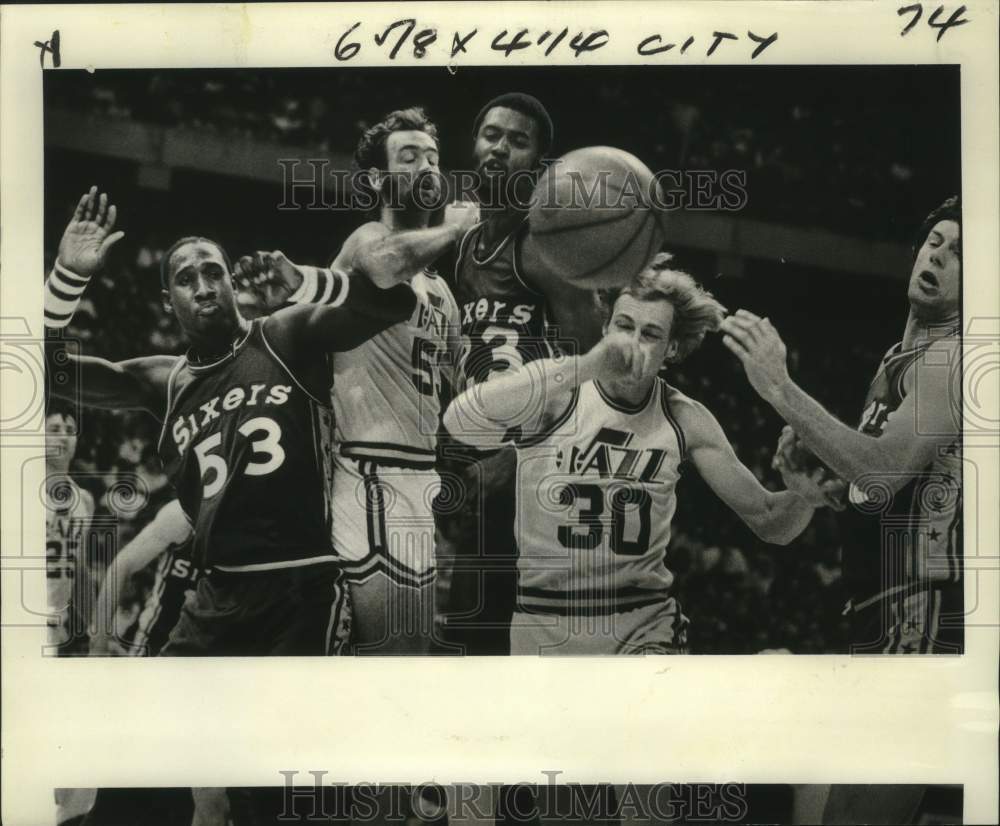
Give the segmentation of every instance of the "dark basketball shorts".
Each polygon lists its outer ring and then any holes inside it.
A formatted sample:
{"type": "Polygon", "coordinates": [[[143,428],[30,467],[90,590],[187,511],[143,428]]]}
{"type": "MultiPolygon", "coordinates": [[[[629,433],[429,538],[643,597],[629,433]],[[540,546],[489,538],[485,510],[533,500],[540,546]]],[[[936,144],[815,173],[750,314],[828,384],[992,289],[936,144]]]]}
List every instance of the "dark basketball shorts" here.
{"type": "Polygon", "coordinates": [[[303,566],[257,571],[224,572],[214,569],[201,578],[183,606],[180,617],[159,656],[322,656],[339,654],[349,638],[351,619],[350,600],[337,562],[322,562],[303,566]]]}
{"type": "Polygon", "coordinates": [[[849,617],[851,625],[850,654],[962,654],[964,645],[962,583],[915,589],[898,589],[871,599],[848,604],[844,613],[849,617]]]}

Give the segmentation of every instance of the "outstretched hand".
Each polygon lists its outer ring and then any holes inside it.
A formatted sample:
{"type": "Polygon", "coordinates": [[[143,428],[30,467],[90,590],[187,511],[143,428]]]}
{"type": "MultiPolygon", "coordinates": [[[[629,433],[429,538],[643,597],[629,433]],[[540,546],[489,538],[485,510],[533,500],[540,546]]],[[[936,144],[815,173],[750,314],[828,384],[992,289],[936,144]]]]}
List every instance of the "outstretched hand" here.
{"type": "Polygon", "coordinates": [[[301,284],[304,276],[301,270],[279,250],[271,252],[256,251],[252,256],[243,256],[235,264],[233,278],[239,309],[244,316],[251,317],[270,314],[285,305],[301,284]]]}
{"type": "Polygon", "coordinates": [[[809,451],[792,428],[787,425],[782,430],[771,466],[779,472],[788,490],[793,491],[815,507],[829,507],[837,511],[843,511],[847,485],[809,451]]]}
{"type": "Polygon", "coordinates": [[[444,212],[443,225],[448,226],[455,226],[462,234],[480,221],[480,210],[478,204],[470,201],[457,201],[447,205],[444,212]]]}
{"type": "Polygon", "coordinates": [[[605,383],[625,379],[636,381],[640,380],[644,373],[646,357],[638,343],[628,336],[611,332],[603,337],[585,356],[594,377],[605,383]]]}
{"type": "Polygon", "coordinates": [[[93,186],[81,198],[64,232],[58,248],[58,261],[64,267],[79,275],[89,277],[103,268],[110,248],[125,235],[123,231],[114,231],[117,216],[115,204],[109,205],[106,192],[97,196],[98,188],[93,186]]]}
{"type": "Polygon", "coordinates": [[[776,329],[767,318],[761,318],[750,312],[742,309],[722,320],[720,330],[723,334],[723,342],[740,360],[751,384],[764,400],[769,401],[777,396],[783,386],[790,380],[786,364],[787,355],[786,348],[776,329]]]}

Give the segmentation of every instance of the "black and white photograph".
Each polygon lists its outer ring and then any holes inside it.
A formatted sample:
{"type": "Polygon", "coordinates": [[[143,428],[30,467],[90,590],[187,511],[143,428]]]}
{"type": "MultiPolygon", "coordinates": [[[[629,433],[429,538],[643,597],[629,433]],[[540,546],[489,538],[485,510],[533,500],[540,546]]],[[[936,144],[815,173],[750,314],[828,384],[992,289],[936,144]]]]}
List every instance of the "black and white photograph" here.
{"type": "Polygon", "coordinates": [[[4,822],[22,826],[246,826],[290,822],[422,826],[717,823],[989,823],[998,810],[1000,326],[999,31],[996,4],[851,0],[523,3],[363,2],[0,7],[0,298],[4,822]]]}
{"type": "Polygon", "coordinates": [[[398,826],[555,826],[560,823],[581,826],[659,826],[694,823],[773,824],[962,824],[963,787],[927,784],[752,784],[732,783],[582,784],[557,782],[559,772],[547,771],[542,781],[511,784],[315,784],[316,771],[312,787],[295,784],[310,774],[283,771],[283,784],[269,787],[209,788],[116,788],[55,790],[61,813],[82,812],[58,824],[124,826],[140,822],[156,826],[186,826],[193,823],[304,824],[398,826]]]}
{"type": "Polygon", "coordinates": [[[240,656],[353,654],[534,655],[828,653],[961,654],[963,642],[961,399],[957,392],[962,304],[961,105],[958,67],[645,67],[439,70],[129,70],[46,73],[44,82],[48,360],[50,609],[59,653],[240,656]]]}

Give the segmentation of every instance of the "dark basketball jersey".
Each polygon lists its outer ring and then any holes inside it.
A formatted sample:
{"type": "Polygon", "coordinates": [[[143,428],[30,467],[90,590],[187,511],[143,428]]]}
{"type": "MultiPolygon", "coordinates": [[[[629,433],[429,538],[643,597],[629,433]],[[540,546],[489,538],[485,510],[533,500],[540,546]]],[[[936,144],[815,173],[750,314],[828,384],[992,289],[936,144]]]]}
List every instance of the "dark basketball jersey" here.
{"type": "Polygon", "coordinates": [[[184,510],[194,528],[193,560],[199,568],[217,567],[226,570],[250,570],[286,567],[332,556],[329,526],[327,470],[330,454],[328,401],[315,398],[299,383],[265,337],[264,320],[258,319],[228,354],[209,364],[193,364],[186,358],[180,358],[168,381],[167,411],[159,445],[161,457],[184,510]]]}
{"type": "Polygon", "coordinates": [[[130,653],[136,656],[156,656],[167,640],[171,631],[178,621],[182,607],[189,592],[193,590],[202,572],[194,563],[192,558],[193,542],[189,540],[165,551],[158,559],[153,587],[138,617],[130,653]]]}
{"type": "Polygon", "coordinates": [[[458,247],[455,265],[454,293],[461,315],[461,330],[463,338],[462,375],[466,383],[477,383],[487,380],[492,373],[509,369],[552,354],[546,328],[547,312],[545,296],[527,285],[519,271],[518,246],[528,228],[526,220],[492,249],[480,249],[485,223],[479,223],[468,231],[458,247]]]}
{"type": "MultiPolygon", "coordinates": [[[[953,644],[961,635],[948,632],[947,624],[961,622],[962,490],[961,441],[958,437],[953,443],[939,450],[938,456],[893,494],[880,483],[877,474],[859,478],[850,490],[850,503],[844,519],[844,569],[854,611],[885,613],[885,601],[905,607],[893,609],[896,619],[889,622],[887,653],[924,653],[933,649],[945,650],[939,643],[953,644]],[[915,635],[916,642],[906,644],[907,633],[915,635]]],[[[905,375],[926,353],[927,343],[904,351],[900,341],[887,352],[869,388],[858,430],[874,437],[881,436],[890,417],[896,412],[906,395],[905,375]]],[[[855,623],[854,644],[876,644],[877,632],[873,632],[870,618],[855,623]]]]}

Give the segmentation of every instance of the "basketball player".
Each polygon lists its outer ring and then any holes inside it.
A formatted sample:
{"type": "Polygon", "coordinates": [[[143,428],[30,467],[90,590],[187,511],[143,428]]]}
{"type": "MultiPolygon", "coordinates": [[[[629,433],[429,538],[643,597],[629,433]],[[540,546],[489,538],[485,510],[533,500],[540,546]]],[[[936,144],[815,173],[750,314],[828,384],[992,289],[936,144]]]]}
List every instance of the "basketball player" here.
{"type": "Polygon", "coordinates": [[[174,499],[162,507],[150,523],[127,545],[117,554],[109,567],[99,596],[91,627],[90,655],[122,655],[137,656],[156,655],[165,643],[170,632],[180,616],[180,611],[187,594],[192,591],[202,572],[193,564],[191,553],[192,528],[178,500],[174,499]],[[126,640],[127,629],[120,628],[116,622],[122,603],[123,593],[133,577],[158,559],[153,586],[135,622],[135,629],[131,640],[126,640]]]}
{"type": "Polygon", "coordinates": [[[85,624],[75,620],[87,617],[93,602],[92,584],[86,557],[88,528],[94,513],[94,498],[71,478],[70,469],[77,447],[77,419],[66,405],[51,404],[46,415],[46,572],[47,594],[47,641],[62,655],[86,649],[85,624]]]}
{"type": "Polygon", "coordinates": [[[657,376],[665,363],[679,363],[699,346],[707,332],[718,328],[724,313],[722,306],[687,274],[669,267],[669,256],[662,254],[625,289],[605,294],[607,319],[601,342],[584,356],[543,359],[465,391],[448,409],[444,422],[452,434],[465,441],[500,437],[517,427],[517,471],[518,605],[511,627],[511,654],[611,654],[684,653],[687,621],[669,590],[673,578],[665,564],[681,463],[689,460],[717,495],[765,542],[790,543],[806,526],[824,497],[806,474],[783,473],[790,490],[769,493],[737,457],[716,419],[704,406],[684,396],[657,376]]]}
{"type": "MultiPolygon", "coordinates": [[[[70,355],[58,339],[50,339],[51,370],[70,363],[63,383],[53,382],[54,391],[94,406],[143,409],[164,421],[158,450],[194,531],[194,560],[199,567],[212,570],[200,580],[161,654],[242,655],[326,654],[338,650],[346,633],[347,616],[337,559],[330,543],[327,500],[324,494],[324,411],[329,390],[328,352],[353,348],[414,312],[415,294],[406,284],[380,291],[367,278],[328,274],[335,287],[328,303],[294,306],[249,323],[237,313],[228,256],[216,242],[201,238],[183,238],[166,251],[161,266],[164,307],[176,317],[190,348],[184,357],[153,356],[112,363],[98,358],[70,355]]],[[[45,315],[48,328],[68,324],[91,275],[101,268],[109,249],[124,233],[114,231],[116,212],[94,188],[82,197],[63,236],[56,265],[46,284],[45,315]]]]}
{"type": "MultiPolygon", "coordinates": [[[[356,653],[428,653],[433,633],[434,519],[431,506],[439,485],[436,464],[437,434],[442,413],[442,394],[449,392],[458,355],[458,308],[446,281],[429,268],[416,266],[407,280],[417,296],[417,307],[407,321],[382,332],[354,350],[334,355],[334,404],[337,450],[334,460],[333,545],[344,558],[354,611],[353,646],[356,653]]],[[[350,274],[363,267],[380,266],[386,240],[412,230],[460,236],[462,226],[428,229],[433,207],[441,203],[442,185],[436,127],[418,107],[392,112],[362,135],[354,156],[359,169],[366,170],[380,200],[378,220],[366,222],[348,237],[332,265],[350,274]]]]}
{"type": "MultiPolygon", "coordinates": [[[[601,321],[591,292],[577,289],[548,273],[535,249],[527,219],[527,205],[554,138],[553,122],[543,104],[531,95],[515,92],[498,96],[484,105],[473,123],[473,156],[478,183],[477,196],[482,220],[465,235],[457,249],[453,287],[462,315],[462,333],[465,344],[461,375],[466,383],[482,382],[552,354],[552,330],[557,330],[564,349],[583,353],[600,339],[601,321]]],[[[489,654],[508,653],[508,625],[514,605],[513,477],[515,458],[510,449],[474,459],[449,450],[448,471],[461,475],[469,503],[453,515],[439,514],[439,542],[455,563],[450,612],[476,616],[473,623],[463,619],[464,630],[450,617],[449,638],[465,646],[467,653],[489,654]],[[478,513],[478,524],[469,526],[469,515],[478,513]],[[469,559],[468,548],[479,554],[469,559]]]]}
{"type": "Polygon", "coordinates": [[[924,222],[916,240],[907,292],[909,312],[901,340],[890,348],[871,383],[858,430],[841,423],[795,383],[788,375],[785,346],[772,323],[742,309],[723,323],[726,344],[742,362],[752,387],[785,419],[804,445],[842,479],[850,483],[844,566],[853,595],[845,611],[851,617],[851,651],[858,653],[960,653],[962,649],[961,532],[962,499],[960,386],[953,384],[960,375],[961,219],[959,200],[952,198],[933,211],[924,222]]]}
{"type": "MultiPolygon", "coordinates": [[[[460,351],[458,308],[446,281],[428,267],[470,227],[476,213],[458,208],[445,226],[429,227],[432,210],[443,202],[436,127],[419,107],[393,111],[361,136],[354,158],[379,198],[379,215],[350,234],[331,266],[344,273],[377,272],[380,277],[407,281],[418,299],[410,319],[385,330],[351,351],[336,353],[333,358],[333,403],[337,449],[334,455],[332,518],[334,547],[342,558],[352,593],[352,648],[356,653],[427,654],[433,634],[435,554],[432,502],[439,486],[436,464],[437,433],[442,412],[442,395],[450,392],[460,351]]],[[[262,265],[272,264],[262,283],[284,285],[287,292],[298,287],[297,267],[278,254],[261,254],[259,261],[245,260],[238,265],[241,283],[257,283],[262,265]]],[[[262,303],[273,307],[274,296],[264,296],[262,303]]]]}

